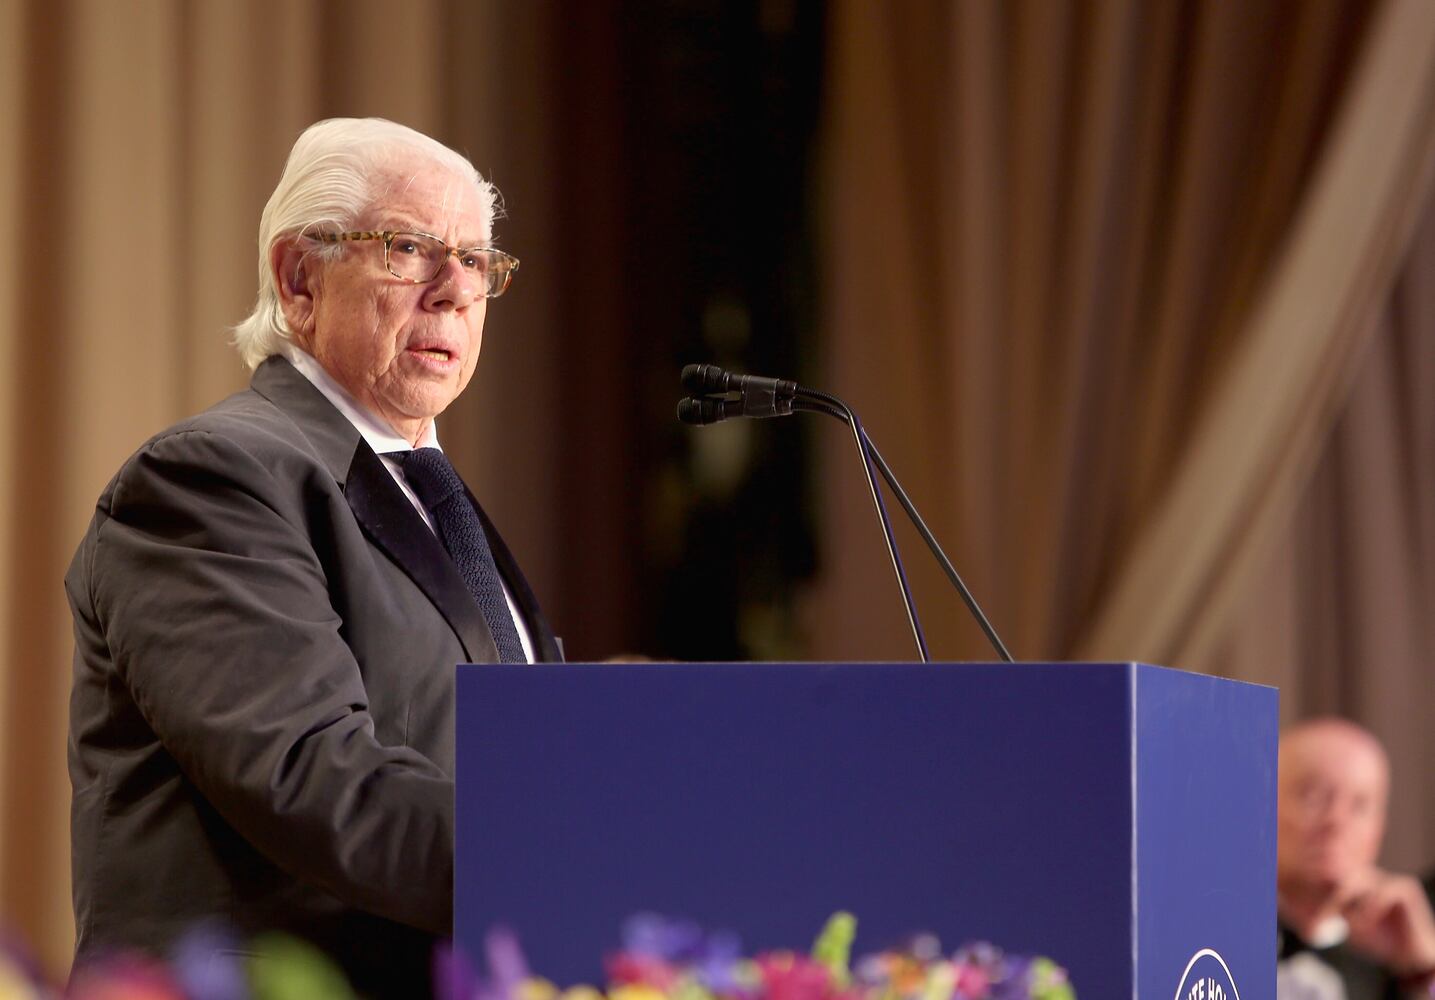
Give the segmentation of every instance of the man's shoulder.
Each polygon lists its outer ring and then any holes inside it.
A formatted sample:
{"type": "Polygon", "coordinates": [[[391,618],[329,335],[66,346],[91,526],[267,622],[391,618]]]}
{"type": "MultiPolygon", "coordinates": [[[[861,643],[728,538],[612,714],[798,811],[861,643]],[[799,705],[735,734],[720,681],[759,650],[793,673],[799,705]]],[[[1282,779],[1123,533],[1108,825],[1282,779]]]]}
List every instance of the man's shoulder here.
{"type": "Polygon", "coordinates": [[[347,421],[319,391],[285,359],[275,356],[262,363],[255,371],[250,385],[196,414],[178,422],[153,437],[153,441],[172,435],[195,431],[221,434],[242,441],[252,440],[262,443],[298,442],[307,439],[320,426],[347,429],[347,421]]]}
{"type": "Polygon", "coordinates": [[[184,476],[184,469],[207,468],[249,478],[260,476],[296,483],[317,475],[340,481],[360,437],[344,418],[286,362],[263,366],[250,386],[152,435],[123,463],[99,499],[102,510],[127,481],[165,471],[184,476]]]}
{"type": "Polygon", "coordinates": [[[343,505],[343,480],[361,436],[304,378],[285,363],[269,367],[268,378],[256,377],[250,386],[152,435],[124,460],[97,498],[88,527],[79,544],[66,577],[66,587],[82,591],[101,542],[114,525],[143,527],[144,531],[173,532],[229,524],[235,512],[265,508],[293,524],[301,524],[318,504],[343,505]]]}
{"type": "Polygon", "coordinates": [[[166,439],[192,434],[209,434],[258,448],[302,445],[305,439],[303,430],[293,416],[251,386],[227,397],[204,410],[183,419],[153,435],[138,451],[143,451],[166,439]]]}
{"type": "Polygon", "coordinates": [[[222,460],[225,454],[246,453],[261,461],[272,460],[283,453],[309,451],[306,435],[294,419],[251,387],[229,397],[152,435],[124,462],[115,479],[122,480],[136,465],[154,457],[181,459],[191,452],[193,461],[204,461],[211,456],[222,460]]]}

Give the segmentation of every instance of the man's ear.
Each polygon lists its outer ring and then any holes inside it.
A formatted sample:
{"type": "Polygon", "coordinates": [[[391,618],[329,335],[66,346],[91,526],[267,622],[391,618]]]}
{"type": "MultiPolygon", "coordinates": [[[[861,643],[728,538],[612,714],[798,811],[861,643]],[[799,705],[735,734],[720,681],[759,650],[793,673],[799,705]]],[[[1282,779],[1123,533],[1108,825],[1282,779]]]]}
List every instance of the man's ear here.
{"type": "Polygon", "coordinates": [[[305,348],[311,343],[314,325],[314,305],[312,260],[299,244],[299,240],[291,237],[277,241],[271,246],[269,260],[285,321],[297,345],[305,348]]]}

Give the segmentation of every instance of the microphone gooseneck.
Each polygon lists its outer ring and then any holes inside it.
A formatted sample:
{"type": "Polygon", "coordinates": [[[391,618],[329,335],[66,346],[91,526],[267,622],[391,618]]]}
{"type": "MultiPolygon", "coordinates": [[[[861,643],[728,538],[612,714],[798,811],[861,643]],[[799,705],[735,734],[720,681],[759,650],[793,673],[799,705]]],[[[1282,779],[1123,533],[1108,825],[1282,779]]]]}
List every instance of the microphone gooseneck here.
{"type": "Polygon", "coordinates": [[[682,422],[701,426],[733,417],[768,417],[800,412],[818,412],[845,422],[852,431],[903,600],[911,630],[923,662],[929,662],[928,649],[917,615],[890,523],[873,470],[874,464],[955,588],[987,638],[1003,661],[1012,662],[1013,658],[861,424],[854,410],[834,395],[801,387],[792,381],[729,373],[716,365],[684,366],[681,377],[683,387],[695,395],[679,401],[677,414],[682,422]],[[737,394],[737,398],[710,398],[716,394],[737,394]]]}
{"type": "MultiPolygon", "coordinates": [[[[863,435],[867,449],[877,468],[909,518],[990,643],[1004,662],[1014,662],[1012,656],[951,561],[942,548],[864,428],[863,435]]],[[[841,410],[816,400],[798,399],[794,408],[800,411],[820,413],[844,422],[848,419],[841,410]]]]}
{"type": "Polygon", "coordinates": [[[800,389],[799,393],[803,398],[816,400],[837,410],[845,415],[859,453],[872,501],[880,522],[891,563],[897,580],[912,633],[923,663],[931,662],[924,634],[919,623],[910,589],[898,551],[894,534],[869,456],[865,433],[855,412],[837,397],[812,390],[800,389]]]}

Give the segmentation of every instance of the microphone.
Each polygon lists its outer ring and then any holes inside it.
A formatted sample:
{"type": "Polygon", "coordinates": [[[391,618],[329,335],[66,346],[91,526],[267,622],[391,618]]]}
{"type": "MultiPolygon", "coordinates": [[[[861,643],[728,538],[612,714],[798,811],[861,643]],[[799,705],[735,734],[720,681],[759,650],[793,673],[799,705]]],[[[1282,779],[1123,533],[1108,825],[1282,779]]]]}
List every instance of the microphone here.
{"type": "Polygon", "coordinates": [[[681,385],[695,395],[710,395],[733,392],[745,395],[752,392],[771,395],[778,398],[790,399],[798,394],[799,388],[795,381],[730,373],[715,365],[707,364],[690,364],[683,368],[681,374],[681,385]]]}
{"type": "Polygon", "coordinates": [[[732,374],[713,364],[686,365],[681,374],[682,386],[695,395],[679,403],[678,416],[684,423],[707,424],[736,416],[761,418],[790,415],[793,411],[793,400],[800,389],[794,381],[755,376],[732,374]],[[736,394],[736,399],[707,399],[718,394],[736,394]],[[700,404],[697,408],[683,405],[690,401],[700,404]],[[702,407],[704,402],[714,404],[712,408],[702,407]]]}
{"type": "Polygon", "coordinates": [[[1013,658],[863,427],[854,411],[843,401],[829,394],[801,387],[792,381],[730,373],[714,365],[687,365],[681,373],[683,387],[694,393],[738,392],[737,400],[688,397],[678,402],[678,418],[687,424],[703,425],[739,416],[763,417],[789,414],[796,411],[822,413],[849,424],[855,439],[911,627],[923,663],[930,660],[889,521],[872,468],[873,462],[1001,659],[1012,663],[1013,658]]]}
{"type": "Polygon", "coordinates": [[[679,420],[686,424],[700,426],[719,422],[733,416],[741,416],[740,409],[732,407],[735,401],[719,399],[687,397],[680,400],[677,406],[677,415],[679,420]]]}
{"type": "Polygon", "coordinates": [[[749,390],[735,399],[704,397],[688,397],[679,401],[677,415],[682,422],[694,425],[707,425],[733,417],[765,418],[790,415],[794,409],[794,400],[790,398],[778,398],[767,392],[758,390],[749,390]]]}

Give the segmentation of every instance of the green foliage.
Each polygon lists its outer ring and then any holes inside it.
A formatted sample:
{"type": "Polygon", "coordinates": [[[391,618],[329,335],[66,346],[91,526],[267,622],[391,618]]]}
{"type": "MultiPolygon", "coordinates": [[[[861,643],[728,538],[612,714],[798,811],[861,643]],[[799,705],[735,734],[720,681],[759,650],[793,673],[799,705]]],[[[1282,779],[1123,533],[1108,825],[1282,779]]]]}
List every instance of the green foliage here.
{"type": "Polygon", "coordinates": [[[269,934],[256,940],[257,953],[248,966],[254,1000],[356,1000],[353,990],[339,967],[317,948],[287,935],[269,934]]]}
{"type": "Polygon", "coordinates": [[[1038,958],[1033,961],[1030,972],[1031,996],[1033,1000],[1075,1000],[1075,993],[1057,964],[1046,958],[1038,958]]]}
{"type": "Polygon", "coordinates": [[[851,913],[840,911],[830,917],[815,941],[812,951],[812,958],[827,968],[836,987],[843,990],[850,985],[850,952],[855,937],[856,919],[851,913]]]}

